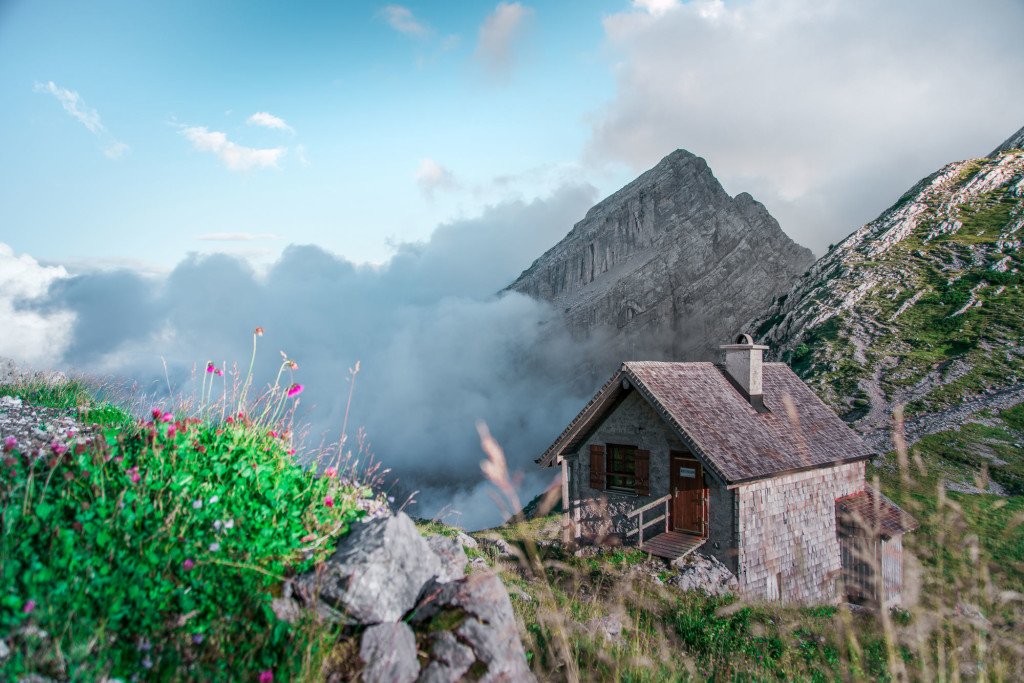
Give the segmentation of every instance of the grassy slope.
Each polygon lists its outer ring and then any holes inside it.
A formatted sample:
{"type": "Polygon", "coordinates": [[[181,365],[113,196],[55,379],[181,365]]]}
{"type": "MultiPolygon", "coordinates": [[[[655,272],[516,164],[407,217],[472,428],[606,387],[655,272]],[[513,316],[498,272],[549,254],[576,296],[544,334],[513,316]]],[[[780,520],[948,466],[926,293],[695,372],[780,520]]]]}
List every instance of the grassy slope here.
{"type": "Polygon", "coordinates": [[[276,619],[268,606],[274,594],[280,595],[282,579],[310,568],[333,548],[333,539],[347,530],[347,525],[364,514],[355,501],[371,492],[339,478],[318,478],[294,464],[285,439],[239,415],[225,423],[178,419],[157,410],[152,421],[141,424],[113,406],[96,404],[87,388],[75,381],[65,384],[0,385],[0,393],[71,411],[78,407],[83,420],[100,424],[103,437],[92,444],[56,448],[37,457],[7,448],[0,480],[0,586],[0,632],[14,647],[0,666],[0,679],[13,680],[32,672],[70,680],[97,680],[105,676],[159,680],[254,680],[269,671],[280,680],[316,679],[334,638],[331,628],[307,620],[291,626],[276,619]]]}

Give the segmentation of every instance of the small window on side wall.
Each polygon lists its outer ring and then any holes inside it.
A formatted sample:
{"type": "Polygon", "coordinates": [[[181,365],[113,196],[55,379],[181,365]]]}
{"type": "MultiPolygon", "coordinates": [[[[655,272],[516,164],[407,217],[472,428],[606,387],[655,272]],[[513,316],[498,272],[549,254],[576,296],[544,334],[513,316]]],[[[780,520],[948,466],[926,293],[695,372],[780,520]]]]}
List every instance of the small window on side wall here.
{"type": "Polygon", "coordinates": [[[644,496],[650,496],[649,479],[649,451],[639,449],[635,446],[618,444],[590,445],[590,487],[594,489],[631,493],[644,496]]]}

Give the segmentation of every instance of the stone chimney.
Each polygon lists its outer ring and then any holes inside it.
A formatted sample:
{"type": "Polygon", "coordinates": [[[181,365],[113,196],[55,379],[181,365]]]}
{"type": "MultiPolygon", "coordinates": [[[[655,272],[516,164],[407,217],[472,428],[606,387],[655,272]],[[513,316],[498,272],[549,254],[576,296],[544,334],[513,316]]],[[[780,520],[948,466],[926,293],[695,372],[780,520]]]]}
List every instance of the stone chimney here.
{"type": "Polygon", "coordinates": [[[762,386],[762,355],[767,346],[754,344],[750,334],[740,334],[735,343],[720,346],[726,353],[725,367],[727,375],[731,382],[744,396],[758,412],[768,412],[763,403],[762,386]]]}

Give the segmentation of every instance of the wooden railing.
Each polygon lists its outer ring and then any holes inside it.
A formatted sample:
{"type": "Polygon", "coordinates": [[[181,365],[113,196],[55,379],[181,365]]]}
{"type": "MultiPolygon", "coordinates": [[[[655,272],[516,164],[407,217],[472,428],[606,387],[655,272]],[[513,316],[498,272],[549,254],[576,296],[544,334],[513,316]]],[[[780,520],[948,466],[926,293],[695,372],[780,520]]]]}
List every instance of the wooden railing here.
{"type": "Polygon", "coordinates": [[[669,531],[670,512],[669,507],[672,496],[666,495],[626,515],[627,519],[637,518],[638,528],[630,531],[626,535],[627,538],[635,534],[639,534],[638,547],[643,547],[644,530],[660,521],[665,520],[665,531],[669,531]],[[654,519],[644,523],[643,518],[643,513],[664,503],[664,513],[660,516],[654,519]]]}

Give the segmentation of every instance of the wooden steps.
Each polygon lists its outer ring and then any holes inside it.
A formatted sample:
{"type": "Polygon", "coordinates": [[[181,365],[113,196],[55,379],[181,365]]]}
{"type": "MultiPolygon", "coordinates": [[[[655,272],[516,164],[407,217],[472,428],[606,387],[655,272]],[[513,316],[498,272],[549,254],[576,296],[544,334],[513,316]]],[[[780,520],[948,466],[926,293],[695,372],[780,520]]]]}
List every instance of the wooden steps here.
{"type": "Polygon", "coordinates": [[[689,554],[703,545],[707,539],[694,534],[675,531],[669,531],[658,535],[644,542],[640,549],[644,552],[673,561],[689,554]]]}

